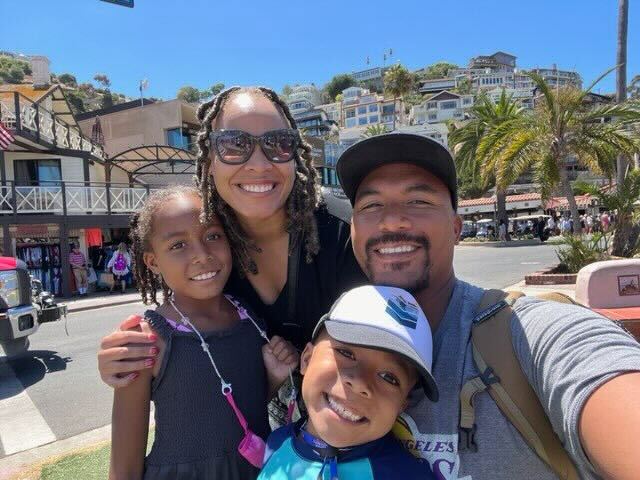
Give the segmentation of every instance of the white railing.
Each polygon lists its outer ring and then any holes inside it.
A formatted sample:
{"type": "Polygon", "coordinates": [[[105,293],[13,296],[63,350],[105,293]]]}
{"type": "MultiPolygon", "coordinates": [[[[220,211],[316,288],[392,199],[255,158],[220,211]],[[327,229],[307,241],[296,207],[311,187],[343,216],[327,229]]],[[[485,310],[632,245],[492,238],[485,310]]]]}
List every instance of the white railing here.
{"type": "Polygon", "coordinates": [[[70,149],[89,152],[96,158],[103,159],[104,155],[102,147],[83,136],[81,131],[78,127],[68,124],[57,118],[53,113],[24,96],[13,92],[0,92],[0,119],[6,127],[17,131],[22,130],[28,132],[32,135],[41,138],[54,145],[70,149]],[[17,110],[19,118],[15,115],[17,110]]]}
{"type": "Polygon", "coordinates": [[[20,186],[0,185],[0,214],[27,214],[31,213],[50,214],[64,214],[66,205],[66,212],[73,215],[89,213],[96,213],[105,214],[109,213],[126,214],[134,212],[141,208],[148,195],[146,187],[130,187],[119,185],[113,185],[108,188],[107,184],[100,184],[90,185],[65,183],[63,188],[62,183],[49,186],[20,186]]]}

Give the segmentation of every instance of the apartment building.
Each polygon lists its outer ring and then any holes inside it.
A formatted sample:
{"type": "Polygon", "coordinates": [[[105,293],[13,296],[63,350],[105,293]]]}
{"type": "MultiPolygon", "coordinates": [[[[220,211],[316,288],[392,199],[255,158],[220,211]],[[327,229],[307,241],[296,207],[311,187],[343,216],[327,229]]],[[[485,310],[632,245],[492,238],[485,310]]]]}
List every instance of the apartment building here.
{"type": "Polygon", "coordinates": [[[366,89],[359,87],[350,87],[343,90],[342,111],[343,124],[346,129],[361,127],[364,128],[369,125],[374,125],[383,124],[391,131],[395,126],[396,122],[400,121],[399,117],[403,109],[401,100],[385,99],[383,95],[373,93],[366,89]]]}
{"type": "Polygon", "coordinates": [[[430,97],[422,102],[421,104],[412,106],[409,115],[410,123],[418,125],[429,123],[438,123],[445,122],[449,120],[463,120],[467,111],[473,106],[474,100],[473,95],[461,95],[447,91],[443,91],[430,97]]]}
{"type": "Polygon", "coordinates": [[[305,112],[312,109],[316,106],[322,103],[322,94],[314,84],[305,84],[303,85],[297,85],[293,87],[291,92],[288,96],[287,103],[291,112],[294,116],[299,113],[305,112]]]}

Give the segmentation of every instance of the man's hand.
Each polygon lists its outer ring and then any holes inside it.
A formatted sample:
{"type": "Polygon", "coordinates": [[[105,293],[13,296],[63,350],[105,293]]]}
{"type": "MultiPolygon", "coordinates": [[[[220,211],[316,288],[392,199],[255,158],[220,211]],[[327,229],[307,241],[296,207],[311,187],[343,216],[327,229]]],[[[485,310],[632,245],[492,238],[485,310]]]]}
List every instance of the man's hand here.
{"type": "Polygon", "coordinates": [[[273,336],[269,344],[264,345],[262,349],[263,358],[269,383],[269,392],[276,392],[282,383],[286,380],[289,375],[290,371],[292,371],[298,366],[299,356],[294,346],[289,342],[278,336],[273,336]]]}

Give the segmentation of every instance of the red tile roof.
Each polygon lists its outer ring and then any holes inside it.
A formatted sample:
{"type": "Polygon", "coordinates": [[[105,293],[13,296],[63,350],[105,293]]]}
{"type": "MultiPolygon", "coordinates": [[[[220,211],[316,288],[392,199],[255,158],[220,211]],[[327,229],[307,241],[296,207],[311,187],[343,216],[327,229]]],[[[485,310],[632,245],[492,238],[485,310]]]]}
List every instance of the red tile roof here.
{"type": "MultiPolygon", "coordinates": [[[[485,197],[473,199],[461,200],[458,202],[459,207],[465,207],[485,205],[490,205],[496,202],[496,196],[490,197],[485,197]]],[[[506,199],[507,203],[522,202],[541,200],[541,195],[538,193],[525,193],[527,194],[508,195],[506,199]]]]}

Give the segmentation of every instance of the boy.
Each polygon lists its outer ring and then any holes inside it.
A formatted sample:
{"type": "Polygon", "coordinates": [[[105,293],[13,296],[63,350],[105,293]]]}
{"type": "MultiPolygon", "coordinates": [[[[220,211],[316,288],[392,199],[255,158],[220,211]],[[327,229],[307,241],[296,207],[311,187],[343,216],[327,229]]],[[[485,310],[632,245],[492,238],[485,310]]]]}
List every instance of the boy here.
{"type": "Polygon", "coordinates": [[[437,401],[438,391],[431,373],[432,357],[432,339],[429,324],[414,298],[406,290],[390,287],[362,286],[342,295],[315,328],[311,343],[307,344],[301,356],[302,394],[308,413],[307,418],[281,428],[272,433],[267,442],[264,468],[258,478],[264,480],[306,479],[359,480],[401,478],[426,480],[435,479],[427,463],[419,460],[406,451],[390,432],[397,416],[406,408],[410,392],[419,383],[430,400],[437,401]]]}

